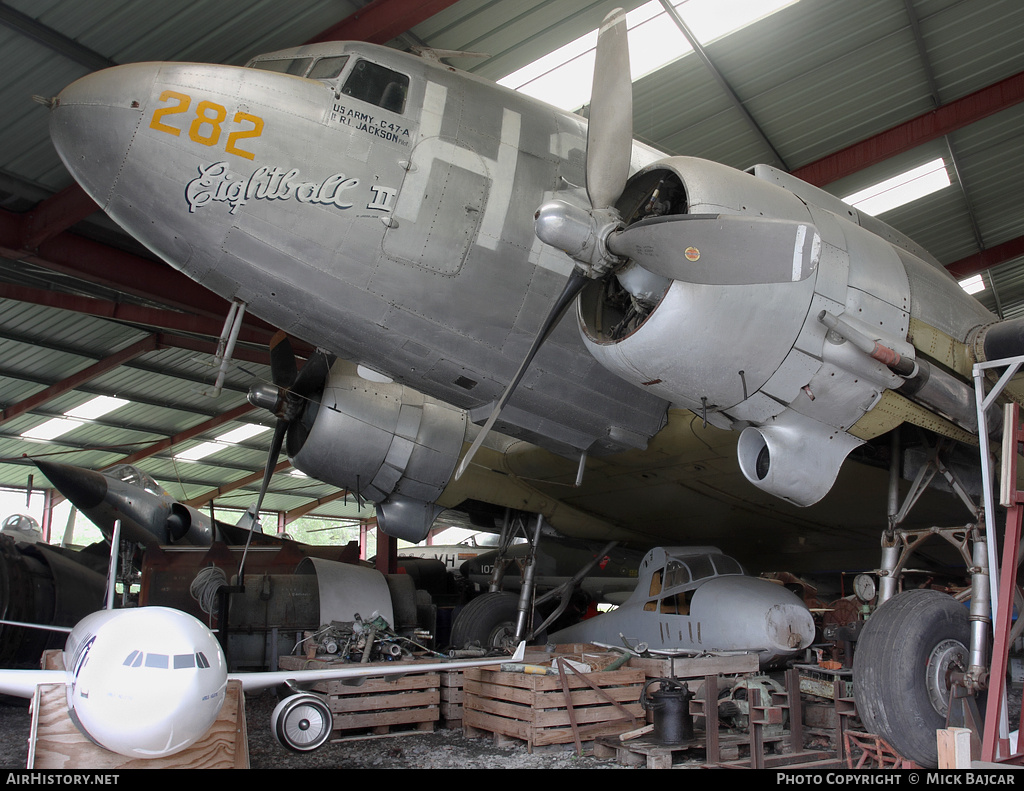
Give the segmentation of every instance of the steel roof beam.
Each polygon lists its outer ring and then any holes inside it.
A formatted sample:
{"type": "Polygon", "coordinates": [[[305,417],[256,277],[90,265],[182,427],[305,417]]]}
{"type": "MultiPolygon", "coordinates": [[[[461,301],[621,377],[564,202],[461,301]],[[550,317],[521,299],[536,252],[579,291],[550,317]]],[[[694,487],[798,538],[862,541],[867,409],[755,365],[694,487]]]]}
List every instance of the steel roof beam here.
{"type": "Polygon", "coordinates": [[[1024,256],[1024,236],[1020,236],[963,258],[945,266],[948,271],[959,280],[1020,257],[1024,256]]]}
{"type": "MultiPolygon", "coordinates": [[[[0,282],[0,298],[64,310],[130,324],[199,335],[211,338],[218,338],[222,329],[222,322],[209,318],[173,311],[74,295],[0,282]]],[[[266,346],[273,336],[273,330],[246,326],[239,334],[239,342],[266,346]]],[[[261,358],[249,357],[250,361],[266,363],[268,359],[265,355],[261,358]]],[[[240,356],[244,351],[238,350],[240,356]]]]}
{"type": "MultiPolygon", "coordinates": [[[[223,495],[244,487],[262,479],[266,471],[262,469],[255,472],[206,492],[196,497],[181,501],[185,505],[198,508],[223,495]]],[[[273,472],[276,474],[283,471],[292,465],[287,459],[276,464],[273,472]]]]}
{"type": "Polygon", "coordinates": [[[1024,101],[1024,72],[1020,72],[992,85],[988,86],[850,146],[792,171],[792,175],[820,187],[845,177],[904,152],[958,130],[1024,101]]]}
{"type": "Polygon", "coordinates": [[[21,245],[24,250],[36,250],[41,243],[85,219],[99,210],[98,204],[76,183],[73,184],[36,205],[33,209],[26,213],[20,221],[21,245]]]}
{"type": "Polygon", "coordinates": [[[192,439],[204,433],[245,415],[257,409],[246,402],[202,422],[190,428],[152,444],[108,465],[104,469],[117,464],[133,464],[168,449],[176,444],[192,439]]]}
{"type": "Polygon", "coordinates": [[[23,400],[0,411],[0,425],[64,394],[136,357],[159,348],[158,336],[153,334],[109,356],[23,400]]]}
{"type": "Polygon", "coordinates": [[[321,506],[345,497],[350,493],[348,490],[342,489],[333,494],[311,501],[304,505],[286,512],[285,513],[285,525],[289,524],[295,520],[308,514],[321,506]]]}
{"type": "Polygon", "coordinates": [[[117,65],[115,61],[109,59],[93,50],[41,23],[35,19],[14,9],[7,3],[0,3],[0,23],[63,56],[91,70],[98,70],[117,65]]]}
{"type": "Polygon", "coordinates": [[[374,0],[363,8],[306,42],[308,44],[330,41],[348,40],[384,44],[452,5],[457,0],[374,0]]]}

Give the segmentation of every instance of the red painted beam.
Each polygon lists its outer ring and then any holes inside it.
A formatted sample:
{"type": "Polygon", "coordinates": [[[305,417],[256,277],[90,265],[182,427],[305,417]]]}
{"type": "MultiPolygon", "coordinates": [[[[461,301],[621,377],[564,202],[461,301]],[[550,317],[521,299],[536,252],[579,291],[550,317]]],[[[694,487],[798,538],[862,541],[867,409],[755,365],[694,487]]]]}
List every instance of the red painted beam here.
{"type": "Polygon", "coordinates": [[[64,231],[99,210],[98,206],[77,183],[73,184],[38,204],[21,218],[21,247],[26,250],[34,250],[44,241],[64,231]]]}
{"type": "Polygon", "coordinates": [[[1024,100],[1024,71],[1014,75],[887,130],[793,171],[792,175],[820,187],[981,120],[1024,100]]]}
{"type": "MultiPolygon", "coordinates": [[[[208,503],[216,498],[262,479],[266,471],[261,469],[229,483],[208,491],[196,497],[183,501],[183,504],[198,508],[208,503]]],[[[291,463],[287,459],[278,463],[274,469],[274,475],[290,467],[291,463]]]]}
{"type": "Polygon", "coordinates": [[[1024,236],[1021,236],[977,253],[963,258],[946,266],[947,270],[959,280],[982,271],[993,268],[1016,258],[1024,256],[1024,236]]]}
{"type": "MultiPolygon", "coordinates": [[[[126,457],[105,467],[105,469],[116,464],[133,464],[171,447],[176,444],[190,439],[240,417],[257,409],[247,402],[244,402],[238,406],[175,435],[164,439],[137,451],[126,457]]],[[[262,471],[258,474],[262,476],[262,471]]]]}
{"type": "Polygon", "coordinates": [[[309,40],[307,44],[331,41],[363,41],[380,44],[384,44],[455,3],[458,0],[372,0],[368,5],[309,40]]]}
{"type": "Polygon", "coordinates": [[[27,398],[0,411],[0,424],[19,416],[115,368],[132,359],[159,348],[158,335],[151,335],[138,342],[114,354],[107,357],[27,398]]]}
{"type": "MultiPolygon", "coordinates": [[[[224,325],[222,321],[180,312],[67,294],[0,282],[0,298],[55,308],[117,321],[159,329],[195,334],[218,339],[224,325]]],[[[271,328],[244,327],[239,334],[238,341],[267,347],[274,333],[271,328]]],[[[304,351],[300,344],[293,341],[293,347],[304,356],[308,356],[308,350],[304,351]]],[[[257,362],[267,363],[266,356],[257,362]]]]}

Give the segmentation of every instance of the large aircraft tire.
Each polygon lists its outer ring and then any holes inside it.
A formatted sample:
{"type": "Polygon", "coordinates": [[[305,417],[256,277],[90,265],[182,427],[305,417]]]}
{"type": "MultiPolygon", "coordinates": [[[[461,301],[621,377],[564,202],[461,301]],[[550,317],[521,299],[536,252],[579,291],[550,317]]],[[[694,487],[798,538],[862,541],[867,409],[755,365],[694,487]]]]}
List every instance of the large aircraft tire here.
{"type": "Polygon", "coordinates": [[[271,716],[272,726],[276,738],[281,745],[296,752],[305,752],[315,750],[324,744],[329,737],[333,726],[333,717],[329,707],[320,697],[312,694],[294,694],[280,701],[271,716]]]}
{"type": "Polygon", "coordinates": [[[898,594],[879,608],[866,624],[857,642],[853,665],[854,692],[858,713],[867,731],[882,737],[902,756],[928,768],[937,765],[936,731],[945,727],[949,703],[949,692],[945,680],[949,667],[967,666],[969,659],[969,626],[966,608],[951,597],[938,591],[919,589],[898,594]]]}
{"type": "MultiPolygon", "coordinates": [[[[450,642],[455,648],[463,648],[475,645],[486,648],[515,649],[514,642],[518,612],[518,596],[512,593],[498,592],[487,592],[473,599],[458,613],[452,627],[450,642]]],[[[539,622],[539,615],[535,611],[534,618],[535,624],[539,622]]]]}

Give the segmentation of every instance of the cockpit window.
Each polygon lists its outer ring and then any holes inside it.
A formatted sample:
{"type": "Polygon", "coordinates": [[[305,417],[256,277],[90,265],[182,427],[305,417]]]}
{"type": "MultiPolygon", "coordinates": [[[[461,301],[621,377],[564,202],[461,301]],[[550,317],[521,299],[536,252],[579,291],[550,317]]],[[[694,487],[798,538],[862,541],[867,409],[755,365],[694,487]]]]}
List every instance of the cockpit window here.
{"type": "Polygon", "coordinates": [[[355,65],[342,90],[345,95],[379,106],[386,110],[397,113],[403,113],[409,86],[409,77],[374,63],[360,59],[355,65]]]}
{"type": "Polygon", "coordinates": [[[309,72],[307,76],[309,79],[322,80],[328,80],[336,78],[340,75],[348,60],[348,56],[337,56],[333,57],[326,57],[318,59],[309,72]]]}
{"type": "Polygon", "coordinates": [[[312,58],[305,58],[283,59],[270,59],[253,61],[251,65],[253,68],[297,76],[304,76],[312,63],[312,58]]]}
{"type": "Polygon", "coordinates": [[[150,668],[167,669],[169,666],[169,658],[167,655],[151,653],[147,653],[145,656],[145,666],[150,668]]]}
{"type": "Polygon", "coordinates": [[[724,555],[717,555],[712,556],[715,567],[719,575],[739,574],[743,574],[743,567],[734,559],[724,555]]]}
{"type": "Polygon", "coordinates": [[[147,654],[138,650],[132,650],[123,662],[123,666],[135,668],[144,666],[149,668],[166,669],[172,668],[176,670],[195,668],[205,669],[210,667],[210,663],[202,652],[169,656],[162,654],[151,653],[147,654]]]}
{"type": "Polygon", "coordinates": [[[131,465],[117,465],[107,470],[106,474],[117,479],[134,486],[138,486],[151,493],[158,495],[162,495],[165,493],[162,487],[148,474],[131,465]]]}

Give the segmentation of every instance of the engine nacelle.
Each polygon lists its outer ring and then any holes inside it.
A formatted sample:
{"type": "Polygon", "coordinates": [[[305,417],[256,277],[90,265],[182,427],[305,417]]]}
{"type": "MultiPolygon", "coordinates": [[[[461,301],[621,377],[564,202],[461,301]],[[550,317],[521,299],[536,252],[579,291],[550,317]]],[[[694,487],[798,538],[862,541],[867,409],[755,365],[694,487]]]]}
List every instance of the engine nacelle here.
{"type": "Polygon", "coordinates": [[[845,432],[836,430],[788,410],[777,418],[762,426],[745,428],[740,434],[737,451],[739,463],[744,476],[755,486],[798,505],[806,506],[818,501],[830,490],[847,455],[862,442],[845,432]]]}
{"type": "MultiPolygon", "coordinates": [[[[924,366],[915,365],[916,350],[908,341],[914,289],[940,294],[952,305],[966,298],[953,280],[903,236],[818,189],[763,165],[746,174],[707,161],[678,157],[656,162],[632,176],[617,205],[626,223],[620,254],[665,276],[661,297],[651,299],[658,278],[639,280],[624,266],[616,277],[590,283],[577,302],[583,343],[600,363],[627,382],[692,411],[717,427],[741,431],[740,464],[746,477],[757,487],[795,503],[809,506],[828,493],[847,454],[862,441],[847,432],[878,403],[886,389],[899,390],[941,414],[961,413],[962,389],[946,378],[925,390],[924,366]],[[787,246],[785,235],[773,234],[771,221],[793,224],[801,244],[787,246]],[[892,366],[890,360],[901,359],[906,371],[892,366]]],[[[938,313],[917,318],[962,342],[969,327],[952,326],[938,313]]]]}
{"type": "Polygon", "coordinates": [[[333,367],[319,401],[311,402],[298,422],[289,428],[287,450],[294,466],[312,477],[351,491],[377,505],[379,525],[386,533],[416,543],[424,538],[439,510],[433,504],[449,482],[465,441],[468,423],[466,413],[394,382],[371,381],[358,375],[351,364],[339,360],[333,367]]]}
{"type": "Polygon", "coordinates": [[[215,538],[211,520],[195,508],[179,502],[173,502],[170,506],[170,511],[166,524],[167,537],[170,543],[183,543],[198,546],[209,546],[215,538]]]}

